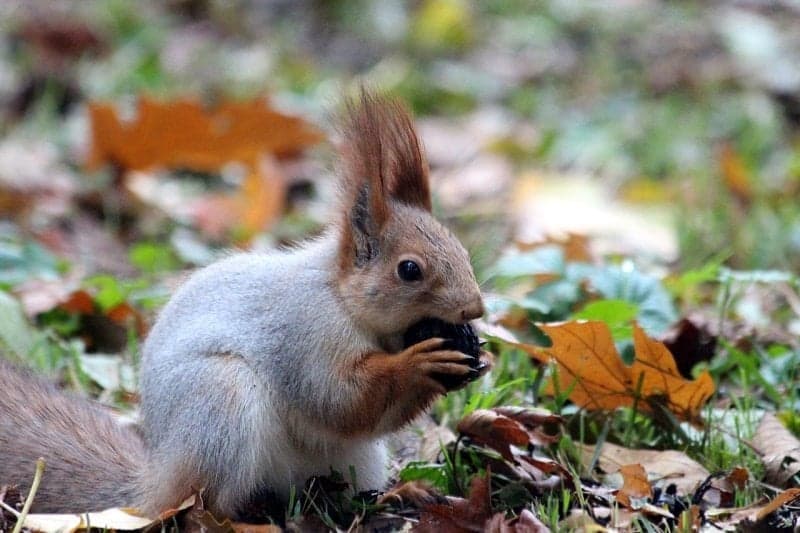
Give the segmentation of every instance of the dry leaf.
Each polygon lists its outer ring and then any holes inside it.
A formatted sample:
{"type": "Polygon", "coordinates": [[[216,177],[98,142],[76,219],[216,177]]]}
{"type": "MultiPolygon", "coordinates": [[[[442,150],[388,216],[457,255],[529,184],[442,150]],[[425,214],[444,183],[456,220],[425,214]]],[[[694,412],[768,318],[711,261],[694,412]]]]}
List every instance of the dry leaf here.
{"type": "Polygon", "coordinates": [[[734,487],[739,490],[744,489],[749,479],[749,472],[746,468],[740,467],[732,469],[730,473],[726,476],[726,480],[734,487]]]}
{"type": "Polygon", "coordinates": [[[415,531],[421,532],[442,533],[473,531],[479,532],[484,530],[484,526],[492,516],[490,493],[490,485],[491,473],[487,470],[486,477],[477,476],[472,479],[468,499],[458,498],[448,498],[448,503],[444,504],[438,503],[425,506],[415,531]]]}
{"type": "Polygon", "coordinates": [[[522,424],[512,419],[502,415],[493,410],[478,409],[465,417],[457,425],[457,431],[497,451],[507,460],[513,462],[514,458],[509,445],[520,446],[526,446],[530,439],[528,432],[522,424]]]}
{"type": "Polygon", "coordinates": [[[589,239],[586,235],[569,232],[563,237],[558,237],[548,236],[546,239],[533,242],[517,242],[517,248],[521,251],[527,251],[550,245],[556,245],[561,247],[564,252],[564,258],[570,262],[592,262],[593,258],[591,253],[589,239]]]}
{"type": "MultiPolygon", "coordinates": [[[[755,522],[758,514],[767,504],[762,500],[744,507],[734,508],[729,507],[725,508],[713,508],[705,509],[703,513],[705,520],[712,523],[715,528],[724,531],[734,531],[739,524],[746,521],[755,522]]],[[[693,523],[698,530],[701,523],[700,514],[700,506],[695,505],[691,507],[692,513],[694,517],[693,523]]]]}
{"type": "Polygon", "coordinates": [[[779,494],[768,504],[759,511],[756,516],[756,521],[761,521],[781,507],[798,501],[800,498],[800,488],[790,488],[779,494]]]}
{"type": "Polygon", "coordinates": [[[756,431],[751,443],[760,453],[766,470],[765,477],[765,482],[782,487],[785,487],[792,477],[800,471],[800,442],[778,419],[773,413],[765,413],[756,431]]]}
{"type": "Polygon", "coordinates": [[[792,488],[780,493],[771,501],[767,502],[762,500],[744,507],[736,508],[713,508],[705,510],[704,514],[717,530],[732,531],[769,531],[769,522],[763,523],[774,513],[779,511],[784,506],[795,504],[800,500],[800,488],[792,488]]]}
{"type": "Polygon", "coordinates": [[[180,100],[163,104],[143,97],[140,101],[135,119],[126,122],[120,119],[111,105],[91,103],[89,109],[92,130],[92,148],[86,164],[91,169],[106,163],[114,164],[124,171],[147,170],[158,167],[213,172],[232,162],[243,163],[247,172],[239,190],[233,196],[211,197],[196,205],[192,210],[202,229],[212,235],[232,229],[239,230],[238,241],[244,241],[276,219],[284,203],[286,186],[282,175],[268,155],[279,157],[293,155],[321,140],[321,134],[299,118],[287,116],[270,109],[263,100],[222,103],[214,108],[205,108],[193,100],[180,100]]]}
{"type": "MultiPolygon", "coordinates": [[[[704,467],[684,453],[676,450],[648,450],[627,448],[610,443],[604,443],[598,458],[597,467],[605,473],[616,473],[623,465],[637,463],[642,465],[648,473],[651,479],[662,480],[667,484],[675,484],[678,495],[687,495],[692,493],[698,485],[708,478],[709,473],[704,467]]],[[[589,465],[595,453],[595,446],[587,445],[580,445],[583,465],[589,465]]]]}
{"type": "Polygon", "coordinates": [[[620,468],[620,473],[623,479],[623,486],[618,492],[616,496],[617,500],[623,505],[631,509],[638,509],[642,507],[646,500],[651,498],[653,493],[652,488],[647,477],[647,473],[642,465],[638,464],[625,465],[620,468]]]}
{"type": "Polygon", "coordinates": [[[422,508],[427,505],[439,502],[444,501],[444,497],[426,481],[422,480],[410,480],[412,481],[401,482],[395,485],[381,495],[378,499],[378,504],[394,504],[403,507],[414,506],[412,507],[422,508]]]}
{"type": "Polygon", "coordinates": [[[524,509],[516,519],[507,519],[505,513],[496,513],[486,525],[484,531],[488,533],[549,533],[550,529],[543,523],[528,509],[524,509]]]}
{"type": "Polygon", "coordinates": [[[711,375],[706,371],[693,381],[685,380],[679,373],[672,355],[662,343],[648,338],[638,325],[634,325],[634,339],[635,361],[630,367],[624,364],[617,351],[609,329],[605,323],[596,321],[580,321],[555,324],[540,324],[539,327],[553,340],[550,348],[522,347],[533,356],[540,359],[544,352],[557,363],[558,371],[545,389],[550,395],[557,391],[570,391],[569,398],[578,406],[596,410],[610,410],[620,407],[630,407],[636,403],[639,409],[652,412],[651,401],[662,403],[681,419],[693,421],[699,418],[700,411],[715,390],[711,375]]]}
{"type": "Polygon", "coordinates": [[[286,180],[275,161],[268,157],[263,157],[258,170],[250,170],[236,193],[211,195],[201,198],[189,208],[196,226],[209,237],[220,238],[231,230],[238,231],[238,240],[245,241],[258,231],[266,227],[269,223],[278,218],[282,210],[286,191],[286,180]]]}
{"type": "Polygon", "coordinates": [[[116,508],[99,512],[79,514],[30,514],[25,518],[24,527],[41,532],[70,532],[84,530],[90,527],[105,530],[129,531],[140,530],[153,524],[157,521],[137,515],[133,510],[116,508]]]}
{"type": "Polygon", "coordinates": [[[262,99],[239,102],[225,102],[214,108],[205,108],[194,100],[180,100],[162,103],[143,97],[139,103],[135,119],[128,121],[121,120],[113,106],[100,103],[90,103],[89,112],[92,129],[92,149],[86,165],[93,169],[105,163],[113,163],[126,170],[146,170],[154,167],[181,168],[212,172],[233,161],[252,163],[267,152],[279,156],[291,155],[320,141],[322,135],[299,118],[287,116],[270,109],[262,99]]]}
{"type": "Polygon", "coordinates": [[[528,433],[530,443],[539,446],[544,446],[558,442],[560,435],[559,426],[564,423],[563,417],[556,415],[545,409],[529,407],[509,406],[504,407],[496,407],[491,410],[498,414],[507,417],[520,423],[525,428],[528,433]],[[547,428],[551,432],[546,432],[547,428]]]}
{"type": "Polygon", "coordinates": [[[12,292],[18,298],[27,317],[33,318],[40,314],[51,310],[67,302],[76,291],[79,283],[75,276],[50,280],[46,280],[39,278],[30,279],[14,287],[12,292]]]}
{"type": "Polygon", "coordinates": [[[59,307],[68,312],[76,314],[93,314],[95,310],[94,300],[88,292],[84,290],[77,290],[68,295],[67,299],[60,303],[59,307]]]}

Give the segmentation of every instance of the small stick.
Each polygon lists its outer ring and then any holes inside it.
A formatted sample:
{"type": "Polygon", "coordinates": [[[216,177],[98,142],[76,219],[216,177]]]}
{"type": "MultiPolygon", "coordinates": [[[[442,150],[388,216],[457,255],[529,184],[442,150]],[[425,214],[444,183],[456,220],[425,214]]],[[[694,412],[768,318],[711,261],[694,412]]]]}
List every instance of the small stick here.
{"type": "Polygon", "coordinates": [[[40,457],[36,463],[36,468],[34,478],[31,487],[27,496],[21,512],[17,518],[17,522],[11,533],[20,533],[22,527],[31,507],[42,477],[45,467],[45,463],[44,459],[40,457]]]}

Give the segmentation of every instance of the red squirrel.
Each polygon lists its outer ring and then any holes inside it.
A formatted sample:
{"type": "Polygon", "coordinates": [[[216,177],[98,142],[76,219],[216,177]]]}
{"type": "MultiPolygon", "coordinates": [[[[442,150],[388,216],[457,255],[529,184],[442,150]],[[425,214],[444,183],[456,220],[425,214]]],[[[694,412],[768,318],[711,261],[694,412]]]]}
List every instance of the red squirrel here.
{"type": "Polygon", "coordinates": [[[159,315],[144,344],[141,371],[141,427],[121,425],[105,408],[68,393],[0,360],[0,485],[16,484],[27,491],[37,457],[45,457],[46,470],[32,508],[39,512],[82,512],[120,506],[136,508],[150,517],[177,505],[200,488],[208,508],[217,515],[236,517],[254,496],[268,490],[284,500],[310,477],[338,470],[359,489],[381,489],[387,480],[387,453],[383,439],[425,411],[436,398],[482,373],[468,364],[470,356],[447,347],[445,339],[431,337],[404,349],[402,333],[421,319],[432,318],[463,325],[484,314],[483,300],[466,251],[457,238],[432,216],[427,164],[409,114],[398,101],[364,91],[350,102],[340,120],[340,194],[325,234],[288,250],[265,253],[238,253],[197,271],[177,291],[159,315]]]}

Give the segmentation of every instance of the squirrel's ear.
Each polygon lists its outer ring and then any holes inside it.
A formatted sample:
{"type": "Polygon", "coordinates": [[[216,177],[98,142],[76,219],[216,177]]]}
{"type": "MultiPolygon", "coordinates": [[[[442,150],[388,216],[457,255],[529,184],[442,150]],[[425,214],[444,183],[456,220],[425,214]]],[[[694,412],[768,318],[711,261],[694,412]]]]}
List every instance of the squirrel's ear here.
{"type": "Polygon", "coordinates": [[[386,160],[387,174],[385,182],[390,196],[399,201],[431,212],[431,199],[428,174],[428,168],[411,116],[405,107],[399,101],[386,99],[382,104],[376,115],[380,117],[380,124],[386,160]]]}
{"type": "Polygon", "coordinates": [[[385,171],[384,140],[379,130],[380,126],[372,111],[374,100],[363,90],[360,102],[348,101],[345,110],[338,123],[341,140],[340,151],[342,168],[340,172],[340,183],[343,197],[342,248],[342,256],[343,266],[362,265],[374,258],[378,252],[378,238],[389,217],[389,208],[386,196],[387,187],[384,181],[385,171]]]}
{"type": "Polygon", "coordinates": [[[390,201],[397,201],[430,211],[431,203],[427,165],[409,113],[397,100],[375,95],[362,87],[359,98],[348,100],[338,123],[341,140],[340,150],[342,166],[340,180],[343,197],[343,209],[345,213],[342,256],[346,264],[364,264],[377,255],[380,234],[390,214],[390,201]]]}

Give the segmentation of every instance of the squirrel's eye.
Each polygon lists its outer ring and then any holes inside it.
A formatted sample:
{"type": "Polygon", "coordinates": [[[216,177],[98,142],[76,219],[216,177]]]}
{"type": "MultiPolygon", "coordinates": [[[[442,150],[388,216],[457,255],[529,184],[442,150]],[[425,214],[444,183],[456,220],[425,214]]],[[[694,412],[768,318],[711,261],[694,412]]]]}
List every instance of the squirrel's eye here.
{"type": "Polygon", "coordinates": [[[416,262],[409,260],[403,260],[398,265],[397,270],[399,277],[403,280],[408,282],[422,280],[422,272],[419,266],[416,262]]]}

